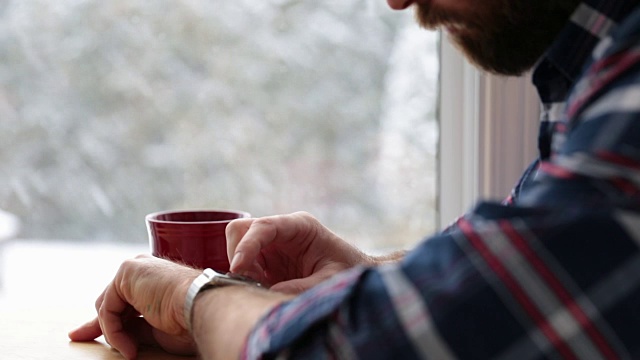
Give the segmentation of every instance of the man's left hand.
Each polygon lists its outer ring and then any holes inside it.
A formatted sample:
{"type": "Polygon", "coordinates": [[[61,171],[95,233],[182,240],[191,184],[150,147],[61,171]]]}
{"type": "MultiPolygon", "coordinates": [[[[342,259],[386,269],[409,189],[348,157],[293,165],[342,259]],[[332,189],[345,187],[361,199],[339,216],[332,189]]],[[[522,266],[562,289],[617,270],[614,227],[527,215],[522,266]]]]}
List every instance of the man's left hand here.
{"type": "Polygon", "coordinates": [[[186,327],[183,310],[186,294],[191,282],[199,275],[201,271],[150,256],[143,255],[133,259],[125,261],[120,267],[114,279],[96,301],[95,306],[98,314],[96,318],[69,333],[70,339],[74,341],[89,341],[103,335],[108,343],[128,359],[134,359],[137,355],[139,345],[158,345],[168,352],[185,355],[195,354],[194,340],[186,327]]]}

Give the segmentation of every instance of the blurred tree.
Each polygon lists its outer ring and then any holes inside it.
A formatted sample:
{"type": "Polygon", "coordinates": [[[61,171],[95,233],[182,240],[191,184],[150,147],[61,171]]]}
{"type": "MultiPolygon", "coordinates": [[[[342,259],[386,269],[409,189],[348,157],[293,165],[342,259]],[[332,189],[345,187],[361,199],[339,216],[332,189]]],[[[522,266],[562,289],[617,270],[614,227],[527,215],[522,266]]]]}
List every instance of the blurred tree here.
{"type": "Polygon", "coordinates": [[[436,59],[435,36],[422,33],[424,53],[396,45],[404,38],[411,19],[385,10],[372,0],[311,2],[288,0],[214,2],[210,1],[76,0],[6,0],[0,8],[0,206],[20,216],[24,225],[21,237],[145,242],[144,214],[166,208],[240,208],[258,216],[307,209],[344,236],[369,247],[398,246],[416,241],[434,228],[435,112],[437,61],[431,71],[394,65],[407,56],[436,59]],[[397,127],[399,115],[408,120],[404,101],[390,95],[406,75],[417,79],[411,89],[428,86],[427,90],[410,93],[419,100],[407,124],[397,127]],[[389,148],[396,148],[411,166],[394,166],[399,158],[389,155],[389,148]],[[415,128],[416,121],[429,125],[415,128]]]}

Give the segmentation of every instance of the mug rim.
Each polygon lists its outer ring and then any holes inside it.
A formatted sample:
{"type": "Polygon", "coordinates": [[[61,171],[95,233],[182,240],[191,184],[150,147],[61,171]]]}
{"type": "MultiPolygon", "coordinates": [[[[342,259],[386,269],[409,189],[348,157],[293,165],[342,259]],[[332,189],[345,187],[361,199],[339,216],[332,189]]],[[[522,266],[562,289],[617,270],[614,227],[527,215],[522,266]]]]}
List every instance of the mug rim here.
{"type": "Polygon", "coordinates": [[[251,218],[251,214],[245,211],[230,209],[175,209],[173,210],[164,210],[150,213],[145,216],[145,220],[148,222],[172,224],[203,224],[220,223],[229,222],[236,219],[221,220],[193,221],[177,221],[163,220],[157,219],[158,216],[170,214],[174,214],[194,212],[207,213],[224,213],[240,215],[235,219],[247,218],[251,218]]]}

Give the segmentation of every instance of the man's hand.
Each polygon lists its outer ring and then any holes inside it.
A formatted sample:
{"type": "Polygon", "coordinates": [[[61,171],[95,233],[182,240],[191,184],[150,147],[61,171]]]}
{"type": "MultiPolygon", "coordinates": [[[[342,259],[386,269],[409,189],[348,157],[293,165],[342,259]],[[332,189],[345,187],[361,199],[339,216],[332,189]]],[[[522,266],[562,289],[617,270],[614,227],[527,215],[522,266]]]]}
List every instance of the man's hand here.
{"type": "Polygon", "coordinates": [[[131,260],[125,261],[120,267],[114,279],[96,301],[95,305],[98,316],[93,320],[70,332],[69,336],[72,341],[88,341],[104,335],[106,341],[128,359],[136,358],[139,344],[158,345],[169,352],[180,354],[195,354],[195,347],[192,338],[187,329],[183,315],[183,307],[187,290],[191,282],[200,274],[199,270],[179,265],[169,261],[143,255],[131,260]]]}
{"type": "Polygon", "coordinates": [[[357,265],[375,265],[377,261],[363,253],[337,236],[308,213],[300,212],[287,215],[274,216],[252,219],[238,219],[230,223],[226,229],[228,255],[231,262],[231,271],[251,277],[258,281],[271,286],[272,290],[293,294],[302,292],[337,273],[357,265]]]}

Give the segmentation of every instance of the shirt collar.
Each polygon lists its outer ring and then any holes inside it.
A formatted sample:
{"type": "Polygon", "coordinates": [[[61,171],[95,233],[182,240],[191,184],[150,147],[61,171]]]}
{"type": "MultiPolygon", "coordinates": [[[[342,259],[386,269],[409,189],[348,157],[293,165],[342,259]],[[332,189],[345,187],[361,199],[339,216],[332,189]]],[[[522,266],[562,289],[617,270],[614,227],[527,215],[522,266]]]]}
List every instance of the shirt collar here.
{"type": "Polygon", "coordinates": [[[577,7],[570,19],[540,60],[533,73],[533,81],[537,88],[541,99],[544,104],[563,103],[570,89],[582,71],[585,64],[590,60],[592,52],[597,43],[608,35],[632,10],[636,6],[640,4],[640,0],[584,0],[577,7]]]}

